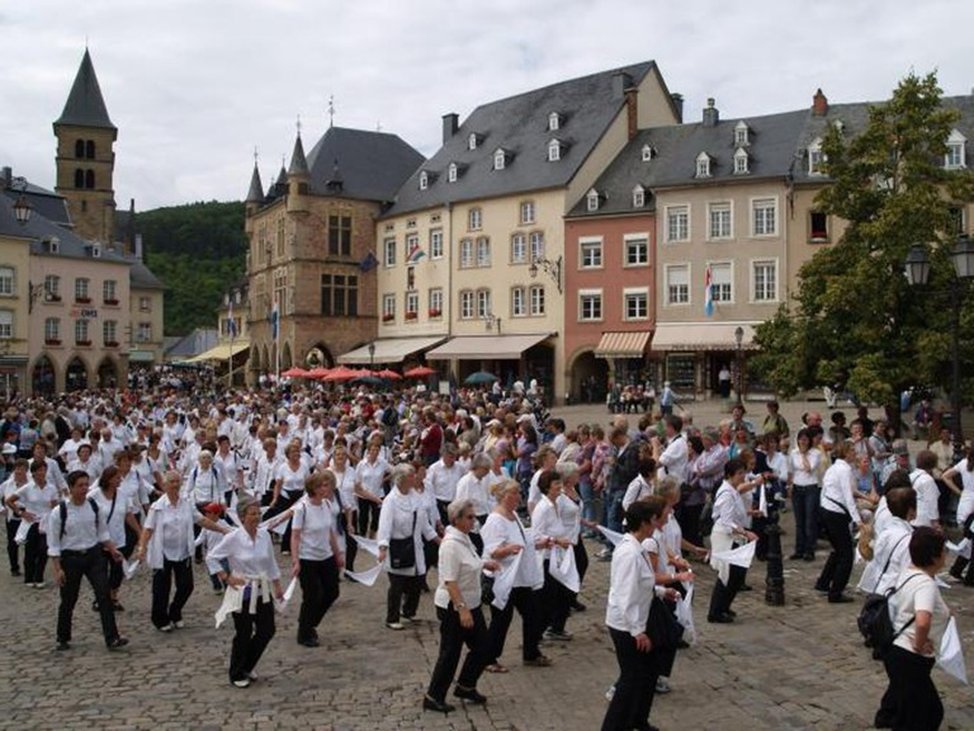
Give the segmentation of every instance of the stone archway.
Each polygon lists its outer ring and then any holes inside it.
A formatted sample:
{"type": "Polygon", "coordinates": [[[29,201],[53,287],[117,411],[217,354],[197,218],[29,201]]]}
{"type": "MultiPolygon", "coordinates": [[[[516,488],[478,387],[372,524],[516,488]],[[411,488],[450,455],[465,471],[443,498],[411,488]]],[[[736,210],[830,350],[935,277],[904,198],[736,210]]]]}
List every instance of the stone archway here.
{"type": "Polygon", "coordinates": [[[38,357],[31,371],[31,389],[34,394],[46,396],[52,395],[56,389],[56,374],[54,365],[50,358],[44,354],[38,357]]]}
{"type": "Polygon", "coordinates": [[[321,367],[326,368],[330,368],[334,366],[335,362],[330,350],[324,343],[318,343],[309,349],[305,356],[304,361],[306,368],[312,368],[321,367]]]}
{"type": "Polygon", "coordinates": [[[98,388],[103,389],[112,388],[116,388],[118,384],[118,370],[116,365],[111,358],[105,357],[99,366],[97,372],[97,380],[98,388]]]}
{"type": "Polygon", "coordinates": [[[261,368],[261,373],[267,373],[272,370],[271,363],[267,346],[266,345],[262,347],[261,368]]]}
{"type": "Polygon", "coordinates": [[[578,403],[595,403],[604,401],[608,387],[608,380],[609,370],[607,361],[594,357],[594,351],[589,349],[576,354],[571,364],[570,371],[570,378],[572,399],[578,403]]]}
{"type": "Polygon", "coordinates": [[[69,392],[87,389],[88,385],[88,368],[80,357],[76,356],[68,362],[65,372],[65,391],[69,392]]]}
{"type": "Polygon", "coordinates": [[[281,369],[282,371],[290,369],[292,366],[292,357],[290,345],[289,343],[285,343],[282,350],[281,361],[281,369]]]}

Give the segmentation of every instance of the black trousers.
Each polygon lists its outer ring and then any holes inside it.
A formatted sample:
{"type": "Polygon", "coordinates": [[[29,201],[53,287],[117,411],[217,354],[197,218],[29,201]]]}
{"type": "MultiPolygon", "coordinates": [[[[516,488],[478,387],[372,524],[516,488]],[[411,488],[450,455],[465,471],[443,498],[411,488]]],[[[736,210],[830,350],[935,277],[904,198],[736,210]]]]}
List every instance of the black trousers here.
{"type": "Polygon", "coordinates": [[[447,509],[451,501],[441,500],[437,499],[436,503],[440,521],[443,526],[449,526],[450,524],[447,513],[447,509]]]}
{"type": "Polygon", "coordinates": [[[57,641],[68,642],[72,639],[72,614],[78,598],[82,578],[86,577],[93,590],[99,609],[103,633],[106,643],[110,642],[118,636],[113,606],[108,593],[108,582],[104,552],[99,544],[86,551],[63,551],[60,560],[65,576],[65,582],[60,588],[60,601],[57,624],[57,641]]]}
{"type": "Polygon", "coordinates": [[[440,622],[440,644],[438,658],[433,671],[427,693],[429,697],[440,702],[444,702],[447,691],[455,675],[463,645],[466,644],[469,650],[456,682],[459,688],[474,689],[487,663],[486,658],[488,647],[488,632],[481,607],[471,609],[474,625],[468,629],[461,626],[459,613],[451,606],[446,609],[437,607],[436,612],[440,622]]]}
{"type": "Polygon", "coordinates": [[[728,612],[736,596],[746,579],[747,569],[740,566],[730,565],[728,579],[726,586],[718,577],[715,583],[712,593],[708,618],[713,618],[728,612]]]}
{"type": "Polygon", "coordinates": [[[391,624],[399,621],[401,616],[411,619],[415,615],[418,608],[419,600],[424,577],[420,575],[403,575],[388,573],[389,585],[387,596],[387,609],[386,622],[391,624]]]}
{"type": "Polygon", "coordinates": [[[315,631],[329,609],[339,596],[339,574],[336,559],[332,557],[322,561],[300,560],[299,580],[302,592],[302,602],[298,619],[297,641],[310,639],[315,635],[315,631]]]}
{"type": "Polygon", "coordinates": [[[113,561],[109,555],[105,552],[106,569],[109,588],[110,592],[117,592],[121,585],[124,577],[124,570],[121,563],[113,561]]]}
{"type": "Polygon", "coordinates": [[[625,731],[648,728],[648,721],[654,695],[657,676],[653,652],[641,652],[637,649],[635,639],[629,633],[609,628],[610,635],[614,645],[620,673],[613,696],[606,711],[602,726],[602,731],[625,731]]]}
{"type": "Polygon", "coordinates": [[[6,520],[7,542],[7,551],[11,572],[17,573],[20,569],[19,556],[19,547],[15,540],[15,537],[21,523],[20,519],[6,520]]]}
{"type": "Polygon", "coordinates": [[[850,520],[847,514],[821,509],[819,515],[832,548],[816,584],[816,588],[823,591],[827,591],[830,598],[839,597],[848,584],[854,560],[852,539],[849,527],[850,520]]]}
{"type": "Polygon", "coordinates": [[[379,514],[381,506],[368,500],[362,498],[358,498],[358,534],[367,537],[370,530],[374,533],[378,528],[379,514]]]}
{"type": "Polygon", "coordinates": [[[894,645],[883,660],[889,681],[889,685],[882,699],[880,708],[875,715],[875,725],[905,731],[935,731],[939,729],[944,715],[944,708],[930,674],[936,659],[922,656],[894,645]]]}
{"type": "Polygon", "coordinates": [[[701,518],[705,505],[702,503],[698,505],[679,505],[676,514],[677,521],[680,526],[683,536],[686,540],[697,546],[703,546],[703,538],[701,532],[701,518]]]}
{"type": "Polygon", "coordinates": [[[589,558],[583,541],[580,537],[577,542],[573,547],[576,566],[579,575],[580,585],[584,580],[585,575],[589,566],[589,558]]]}
{"type": "Polygon", "coordinates": [[[544,560],[544,584],[541,590],[542,630],[549,628],[559,632],[564,631],[566,622],[570,612],[570,608],[574,595],[568,588],[551,576],[549,560],[544,560]]]}
{"type": "Polygon", "coordinates": [[[522,658],[529,661],[537,659],[541,654],[539,647],[539,641],[544,628],[541,626],[539,593],[529,587],[515,587],[511,591],[508,601],[504,609],[500,610],[491,604],[491,620],[488,632],[488,664],[497,663],[503,653],[506,638],[515,609],[521,617],[522,625],[522,658]]]}
{"type": "Polygon", "coordinates": [[[47,561],[47,545],[45,535],[40,533],[38,523],[34,523],[28,531],[25,544],[24,563],[24,583],[38,583],[43,582],[45,569],[47,561]]]}
{"type": "Polygon", "coordinates": [[[342,516],[342,522],[346,544],[345,549],[345,569],[348,571],[354,571],[354,564],[357,553],[357,542],[352,536],[356,512],[348,513],[343,511],[342,516]]]}
{"type": "MultiPolygon", "coordinates": [[[[286,511],[303,495],[303,491],[299,491],[287,492],[282,490],[280,494],[276,505],[265,513],[264,519],[267,520],[286,511]]],[[[290,551],[291,524],[291,520],[289,519],[285,530],[281,537],[281,547],[282,551],[290,551]]]]}
{"type": "Polygon", "coordinates": [[[171,623],[182,620],[182,610],[194,590],[192,559],[188,558],[181,561],[171,561],[165,558],[163,568],[154,570],[152,585],[152,601],[151,618],[153,625],[159,628],[166,626],[171,623]],[[170,604],[169,598],[174,577],[175,579],[175,593],[170,604]]]}
{"type": "Polygon", "coordinates": [[[232,642],[229,670],[230,681],[245,680],[253,670],[276,631],[273,601],[268,602],[258,599],[255,613],[251,614],[247,609],[249,602],[245,599],[244,611],[232,613],[236,632],[232,642]]]}

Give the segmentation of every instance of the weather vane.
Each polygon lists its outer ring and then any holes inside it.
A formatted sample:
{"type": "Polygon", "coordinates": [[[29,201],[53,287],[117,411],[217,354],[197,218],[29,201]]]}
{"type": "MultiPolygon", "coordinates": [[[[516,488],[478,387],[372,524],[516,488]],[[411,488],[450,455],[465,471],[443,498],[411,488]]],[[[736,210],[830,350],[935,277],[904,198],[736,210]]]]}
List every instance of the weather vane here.
{"type": "Polygon", "coordinates": [[[300,114],[298,114],[296,124],[297,134],[300,138],[301,130],[301,123],[300,114]]]}
{"type": "Polygon", "coordinates": [[[257,166],[259,157],[258,150],[258,148],[255,144],[253,155],[255,164],[255,168],[257,166]]]}
{"type": "Polygon", "coordinates": [[[334,117],[335,113],[334,96],[330,94],[328,104],[329,128],[333,127],[334,117]]]}

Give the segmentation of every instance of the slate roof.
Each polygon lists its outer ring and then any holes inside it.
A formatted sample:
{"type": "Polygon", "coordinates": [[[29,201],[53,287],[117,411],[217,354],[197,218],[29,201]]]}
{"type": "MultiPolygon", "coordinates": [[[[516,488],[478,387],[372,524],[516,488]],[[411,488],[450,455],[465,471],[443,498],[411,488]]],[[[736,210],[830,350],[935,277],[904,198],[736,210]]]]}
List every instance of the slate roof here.
{"type": "MultiPolygon", "coordinates": [[[[61,226],[73,226],[65,199],[57,193],[33,184],[28,183],[24,194],[34,212],[61,226]]],[[[2,189],[2,193],[14,202],[21,196],[21,186],[18,180],[14,187],[2,189]]]]}
{"type": "Polygon", "coordinates": [[[257,164],[255,164],[246,201],[248,203],[259,203],[263,201],[264,197],[263,188],[257,164]]]}
{"type": "Polygon", "coordinates": [[[309,170],[308,165],[304,151],[300,134],[296,136],[290,164],[288,171],[288,175],[309,175],[309,170]]]}
{"type": "Polygon", "coordinates": [[[154,289],[165,290],[166,286],[162,281],[158,279],[141,260],[133,256],[126,256],[125,259],[131,264],[130,271],[130,285],[132,288],[145,289],[154,289]]]}
{"type": "Polygon", "coordinates": [[[395,134],[336,127],[328,129],[307,156],[307,164],[311,174],[311,190],[320,194],[335,194],[348,198],[385,202],[391,201],[406,178],[423,163],[425,157],[395,134]],[[340,191],[329,190],[327,183],[335,177],[336,162],[342,185],[340,191]]]}
{"type": "Polygon", "coordinates": [[[567,185],[624,104],[624,96],[614,89],[613,77],[620,73],[628,74],[630,81],[625,86],[637,86],[655,64],[649,61],[565,81],[479,106],[463,122],[456,133],[445,142],[438,152],[405,182],[387,215],[394,215],[457,201],[484,198],[567,185]],[[559,161],[549,162],[547,157],[548,144],[553,138],[563,142],[559,161]],[[493,170],[494,153],[500,147],[508,154],[503,170],[493,170]],[[448,182],[448,167],[455,162],[462,170],[455,183],[448,182]],[[553,112],[560,114],[559,130],[548,131],[548,117],[553,112]],[[426,170],[431,180],[426,190],[419,190],[419,174],[426,170]],[[479,136],[476,150],[468,150],[468,139],[471,133],[479,136]]]}
{"type": "Polygon", "coordinates": [[[117,129],[110,119],[106,107],[88,49],[86,48],[83,58],[63,110],[55,125],[74,125],[100,128],[117,129]]]}

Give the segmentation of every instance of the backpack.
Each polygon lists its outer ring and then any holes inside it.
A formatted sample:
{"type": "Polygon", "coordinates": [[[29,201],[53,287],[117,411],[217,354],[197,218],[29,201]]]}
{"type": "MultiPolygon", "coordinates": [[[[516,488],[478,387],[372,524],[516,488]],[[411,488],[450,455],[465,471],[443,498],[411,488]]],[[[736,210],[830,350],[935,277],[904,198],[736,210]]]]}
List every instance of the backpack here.
{"type": "Polygon", "coordinates": [[[898,587],[892,588],[883,594],[872,594],[867,597],[857,621],[858,627],[865,640],[865,646],[873,648],[873,658],[877,660],[882,659],[888,651],[897,637],[915,621],[916,617],[912,618],[898,630],[894,630],[889,603],[889,599],[911,580],[920,574],[914,574],[905,581],[898,587]]]}
{"type": "MultiPolygon", "coordinates": [[[[67,501],[63,501],[59,504],[60,530],[59,539],[63,540],[66,528],[67,510],[67,501]]],[[[96,525],[99,512],[98,506],[95,500],[89,497],[87,500],[94,512],[96,519],[96,525]]]]}

